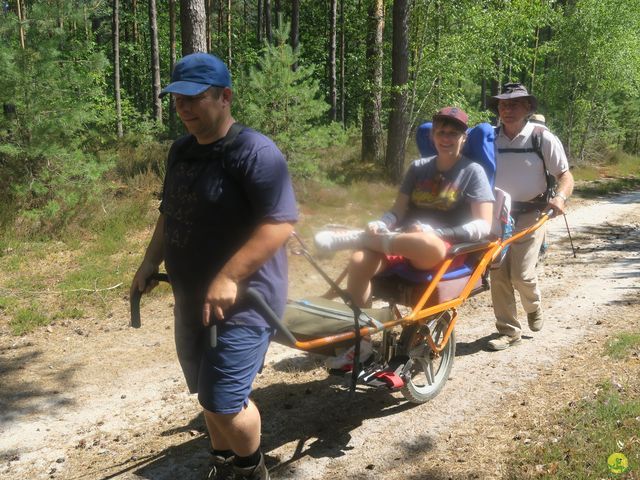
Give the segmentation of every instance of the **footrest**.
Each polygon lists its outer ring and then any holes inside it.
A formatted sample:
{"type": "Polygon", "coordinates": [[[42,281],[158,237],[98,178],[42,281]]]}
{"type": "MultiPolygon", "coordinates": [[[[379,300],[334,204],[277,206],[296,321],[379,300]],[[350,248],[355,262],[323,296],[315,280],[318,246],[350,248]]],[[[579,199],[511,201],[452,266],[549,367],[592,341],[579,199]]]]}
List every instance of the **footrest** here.
{"type": "Polygon", "coordinates": [[[381,371],[374,374],[374,378],[384,383],[389,389],[396,390],[402,388],[405,384],[402,378],[394,372],[385,371],[381,371]]]}

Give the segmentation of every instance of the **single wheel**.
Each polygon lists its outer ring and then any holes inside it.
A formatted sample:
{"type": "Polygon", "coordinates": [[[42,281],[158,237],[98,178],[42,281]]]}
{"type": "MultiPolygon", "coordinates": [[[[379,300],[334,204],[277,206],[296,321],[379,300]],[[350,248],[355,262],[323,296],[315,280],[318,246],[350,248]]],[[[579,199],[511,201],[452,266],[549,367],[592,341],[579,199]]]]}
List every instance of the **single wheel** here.
{"type": "MultiPolygon", "coordinates": [[[[428,330],[427,325],[411,325],[403,329],[400,341],[405,348],[405,353],[409,358],[403,370],[405,386],[400,390],[404,397],[412,403],[421,404],[430,400],[438,394],[448,379],[454,362],[456,345],[455,340],[455,332],[452,331],[447,344],[439,355],[435,355],[426,341],[428,330]]],[[[446,312],[434,326],[432,335],[435,343],[439,343],[443,337],[449,323],[450,317],[446,312]]]]}

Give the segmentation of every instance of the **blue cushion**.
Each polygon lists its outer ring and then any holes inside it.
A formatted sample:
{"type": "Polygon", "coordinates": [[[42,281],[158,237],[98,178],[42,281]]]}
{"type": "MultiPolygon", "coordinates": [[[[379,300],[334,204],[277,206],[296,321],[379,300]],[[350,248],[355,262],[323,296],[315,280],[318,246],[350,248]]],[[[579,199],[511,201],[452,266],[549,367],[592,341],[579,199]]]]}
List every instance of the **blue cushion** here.
{"type": "MultiPolygon", "coordinates": [[[[376,275],[380,277],[384,277],[396,275],[405,280],[415,283],[421,283],[430,282],[433,278],[435,272],[430,270],[420,270],[415,268],[406,262],[400,262],[389,267],[376,275]]],[[[464,264],[454,269],[448,271],[443,275],[442,280],[449,280],[461,278],[469,275],[472,273],[472,269],[468,266],[464,264]]]]}

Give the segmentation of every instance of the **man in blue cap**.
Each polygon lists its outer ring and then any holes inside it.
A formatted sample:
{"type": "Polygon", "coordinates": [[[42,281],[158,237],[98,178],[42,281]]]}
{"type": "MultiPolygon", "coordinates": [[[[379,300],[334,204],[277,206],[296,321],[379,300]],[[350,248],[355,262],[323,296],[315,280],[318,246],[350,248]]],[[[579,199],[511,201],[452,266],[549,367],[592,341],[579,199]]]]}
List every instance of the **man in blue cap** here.
{"type": "Polygon", "coordinates": [[[235,123],[230,111],[233,96],[230,74],[223,61],[211,54],[195,53],[181,59],[175,66],[170,83],[159,95],[173,94],[178,115],[190,134],[175,141],[169,151],[159,218],[143,261],[132,282],[131,290],[148,291],[156,285],[149,279],[163,261],[171,282],[175,299],[175,338],[178,357],[190,392],[198,394],[210,436],[213,466],[207,478],[241,478],[260,480],[269,478],[260,444],[261,420],[257,407],[249,398],[253,381],[262,367],[273,331],[259,310],[240,295],[243,289],[251,287],[260,293],[277,314],[283,315],[287,291],[287,260],[284,246],[297,220],[297,207],[285,159],[274,143],[264,135],[235,123]],[[217,341],[215,347],[209,340],[208,328],[216,325],[217,341]]]}

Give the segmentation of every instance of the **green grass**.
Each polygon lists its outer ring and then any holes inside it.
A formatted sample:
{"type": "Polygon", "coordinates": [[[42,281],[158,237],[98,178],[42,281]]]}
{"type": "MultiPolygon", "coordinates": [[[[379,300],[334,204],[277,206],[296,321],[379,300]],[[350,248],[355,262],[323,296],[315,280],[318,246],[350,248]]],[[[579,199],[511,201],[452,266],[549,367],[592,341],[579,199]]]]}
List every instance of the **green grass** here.
{"type": "Polygon", "coordinates": [[[607,460],[612,453],[621,452],[627,457],[631,471],[640,471],[640,446],[638,442],[638,418],[640,414],[640,400],[624,389],[620,392],[608,382],[599,386],[600,390],[595,399],[584,400],[554,416],[562,435],[553,439],[544,439],[542,446],[525,447],[514,455],[516,462],[510,466],[507,479],[532,478],[577,480],[586,479],[616,478],[609,470],[607,460]]]}
{"type": "Polygon", "coordinates": [[[596,181],[600,179],[601,175],[600,170],[594,166],[589,165],[587,166],[579,166],[572,169],[571,172],[575,180],[581,182],[581,181],[586,182],[596,181]]]}
{"type": "Polygon", "coordinates": [[[40,307],[36,305],[32,305],[24,308],[18,308],[13,315],[13,317],[9,324],[11,331],[14,335],[21,335],[30,332],[40,326],[48,325],[50,323],[50,319],[45,314],[41,312],[40,307]]]}
{"type": "Polygon", "coordinates": [[[622,359],[628,357],[633,352],[638,352],[634,354],[640,357],[640,334],[636,333],[620,333],[608,342],[606,347],[606,351],[609,356],[616,359],[622,359]]]}
{"type": "Polygon", "coordinates": [[[640,188],[640,177],[633,177],[629,178],[618,178],[603,180],[597,180],[586,185],[581,185],[574,190],[582,196],[589,198],[603,196],[609,194],[632,190],[640,188]]]}
{"type": "Polygon", "coordinates": [[[0,311],[5,312],[9,312],[14,310],[17,304],[17,300],[15,298],[9,297],[0,297],[0,311]]]}
{"type": "Polygon", "coordinates": [[[52,320],[65,319],[77,319],[84,318],[86,315],[85,311],[75,306],[66,306],[57,312],[52,316],[52,320]]]}
{"type": "Polygon", "coordinates": [[[620,152],[613,152],[605,164],[593,165],[584,165],[572,169],[572,174],[577,181],[583,181],[587,183],[576,188],[576,192],[585,197],[595,197],[640,188],[640,158],[620,152]]]}
{"type": "Polygon", "coordinates": [[[508,467],[506,478],[515,480],[527,478],[581,480],[618,478],[623,479],[640,479],[640,370],[636,360],[640,353],[640,333],[620,333],[608,342],[603,353],[611,357],[610,368],[612,372],[625,372],[626,381],[619,378],[603,380],[596,387],[594,393],[558,411],[549,411],[544,425],[537,425],[531,435],[533,441],[532,446],[520,446],[512,456],[514,460],[508,467]],[[611,472],[606,460],[614,453],[621,453],[627,458],[629,468],[625,474],[611,472]]]}
{"type": "Polygon", "coordinates": [[[4,244],[8,246],[0,258],[0,266],[3,274],[0,288],[8,289],[9,293],[0,298],[0,310],[10,319],[10,330],[17,335],[27,333],[54,320],[67,318],[80,319],[88,316],[87,312],[98,314],[108,311],[112,303],[127,290],[132,274],[140,259],[144,247],[133,245],[133,233],[153,222],[152,216],[157,214],[146,201],[133,197],[121,198],[112,198],[77,231],[61,232],[66,241],[48,242],[18,242],[6,240],[4,244]],[[64,266],[51,257],[54,251],[65,259],[64,266]],[[38,293],[49,291],[46,296],[38,293]],[[140,252],[132,256],[131,251],[140,252]]]}

